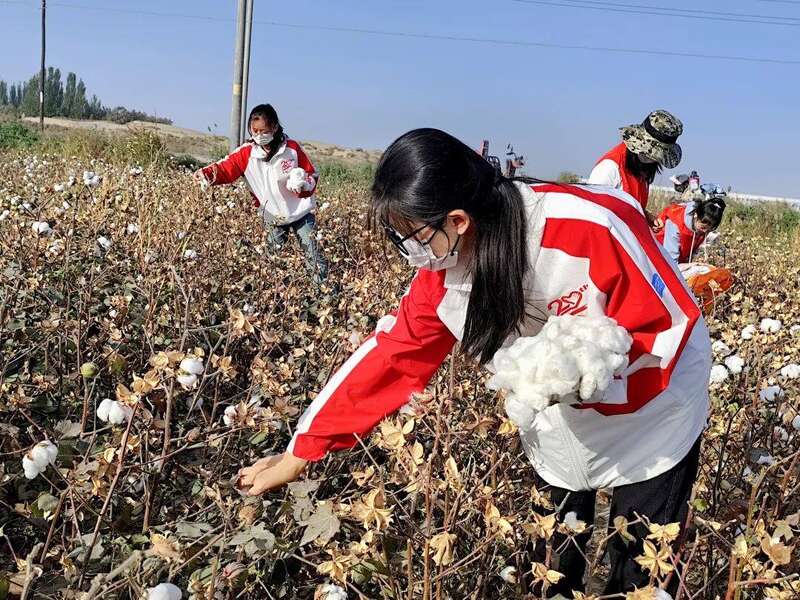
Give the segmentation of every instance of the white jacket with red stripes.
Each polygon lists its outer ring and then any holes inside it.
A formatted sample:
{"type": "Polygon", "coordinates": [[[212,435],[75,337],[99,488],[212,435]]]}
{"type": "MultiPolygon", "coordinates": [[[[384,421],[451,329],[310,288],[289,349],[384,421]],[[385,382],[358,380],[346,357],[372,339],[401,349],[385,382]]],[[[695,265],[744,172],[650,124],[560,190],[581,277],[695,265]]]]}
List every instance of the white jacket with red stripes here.
{"type": "MultiPolygon", "coordinates": [[[[532,429],[521,434],[524,447],[536,471],[549,483],[572,491],[613,487],[650,479],[670,469],[686,455],[705,427],[708,408],[708,385],[711,362],[710,339],[701,313],[677,269],[653,237],[638,202],[624,192],[606,187],[518,184],[526,204],[530,268],[525,278],[529,315],[520,335],[535,335],[550,315],[574,314],[607,315],[627,329],[633,339],[627,371],[613,382],[600,402],[580,405],[557,403],[538,413],[532,429]]],[[[381,319],[375,333],[345,362],[302,415],[288,451],[307,460],[319,460],[330,451],[351,447],[383,418],[405,405],[413,392],[422,391],[462,334],[471,285],[462,265],[443,271],[419,270],[394,315],[381,319]]]]}
{"type": "Polygon", "coordinates": [[[271,158],[267,159],[265,150],[253,142],[247,142],[232,152],[225,158],[202,169],[207,180],[213,185],[231,183],[244,176],[257,205],[266,222],[285,224],[295,222],[313,210],[315,206],[314,192],[318,178],[315,167],[297,142],[287,138],[271,158]],[[308,190],[298,193],[288,190],[286,186],[290,171],[297,167],[304,169],[307,174],[308,190]]]}

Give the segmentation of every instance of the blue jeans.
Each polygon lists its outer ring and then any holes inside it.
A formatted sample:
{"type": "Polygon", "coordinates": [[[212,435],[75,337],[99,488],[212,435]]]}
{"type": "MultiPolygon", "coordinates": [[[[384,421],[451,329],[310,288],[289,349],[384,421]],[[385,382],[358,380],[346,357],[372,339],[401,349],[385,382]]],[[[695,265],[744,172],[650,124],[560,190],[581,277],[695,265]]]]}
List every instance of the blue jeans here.
{"type": "Polygon", "coordinates": [[[311,212],[293,223],[268,226],[268,239],[275,249],[280,249],[287,241],[290,230],[294,232],[297,237],[305,256],[306,264],[316,283],[320,283],[326,280],[328,275],[328,265],[327,261],[320,251],[315,234],[315,217],[311,212]]]}

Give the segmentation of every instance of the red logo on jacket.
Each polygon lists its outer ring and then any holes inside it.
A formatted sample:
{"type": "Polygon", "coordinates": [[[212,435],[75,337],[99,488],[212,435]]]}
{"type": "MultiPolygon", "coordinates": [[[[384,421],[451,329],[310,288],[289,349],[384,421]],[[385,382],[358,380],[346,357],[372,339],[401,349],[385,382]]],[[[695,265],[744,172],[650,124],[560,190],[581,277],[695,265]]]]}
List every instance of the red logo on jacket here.
{"type": "Polygon", "coordinates": [[[282,160],[280,165],[283,173],[288,173],[293,167],[294,169],[294,161],[289,159],[285,159],[283,160],[282,160]]]}
{"type": "Polygon", "coordinates": [[[549,311],[555,311],[556,316],[571,315],[578,315],[586,310],[587,306],[584,302],[584,292],[588,289],[588,285],[583,285],[578,289],[568,293],[550,302],[547,306],[549,311]]]}

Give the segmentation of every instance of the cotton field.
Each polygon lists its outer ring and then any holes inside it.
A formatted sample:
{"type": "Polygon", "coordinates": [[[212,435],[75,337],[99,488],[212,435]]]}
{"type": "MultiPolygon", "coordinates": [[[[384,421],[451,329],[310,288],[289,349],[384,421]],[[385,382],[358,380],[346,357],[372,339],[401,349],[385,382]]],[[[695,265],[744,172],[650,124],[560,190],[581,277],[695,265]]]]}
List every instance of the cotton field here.
{"type": "MultiPolygon", "coordinates": [[[[557,565],[533,561],[532,546],[568,544],[584,531],[593,534],[587,590],[575,598],[600,598],[607,565],[604,551],[611,537],[645,538],[638,561],[651,575],[650,586],[626,595],[631,600],[666,599],[665,582],[679,577],[679,599],[800,598],[800,306],[800,234],[729,218],[708,259],[731,269],[738,281],[707,318],[713,342],[712,405],[686,539],[676,540],[677,527],[621,519],[607,524],[608,495],[600,493],[597,523],[584,523],[569,512],[561,522],[546,492],[534,487],[533,471],[520,446],[516,423],[529,422],[528,406],[506,414],[506,396],[487,387],[489,376],[456,352],[425,390],[350,451],[313,464],[306,478],[258,498],[243,496],[235,487],[237,470],[264,455],[283,451],[302,412],[326,380],[395,305],[413,273],[381,240],[364,229],[367,179],[354,174],[320,179],[318,229],[340,291],[313,285],[294,241],[277,254],[267,248],[263,227],[242,186],[202,190],[183,169],[45,155],[0,154],[0,594],[0,598],[260,598],[540,598],[560,576],[557,565]]],[[[585,397],[622,367],[630,340],[609,328],[595,350],[608,364],[575,359],[575,376],[563,385],[585,397]]],[[[512,348],[496,367],[511,388],[542,383],[520,381],[512,368],[529,354],[512,348]]]]}

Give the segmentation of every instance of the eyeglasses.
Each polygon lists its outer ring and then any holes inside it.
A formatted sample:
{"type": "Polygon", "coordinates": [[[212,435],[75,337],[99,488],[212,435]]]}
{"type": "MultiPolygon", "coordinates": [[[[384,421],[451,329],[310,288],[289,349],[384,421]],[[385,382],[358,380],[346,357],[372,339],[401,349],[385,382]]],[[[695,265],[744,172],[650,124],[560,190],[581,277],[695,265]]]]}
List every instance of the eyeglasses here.
{"type": "MultiPolygon", "coordinates": [[[[409,251],[405,248],[404,243],[426,228],[429,227],[435,227],[434,223],[425,224],[405,236],[401,236],[397,231],[386,222],[382,222],[385,233],[388,238],[403,256],[407,256],[409,251]]],[[[425,241],[418,242],[423,245],[428,245],[436,234],[437,230],[425,241]]]]}

